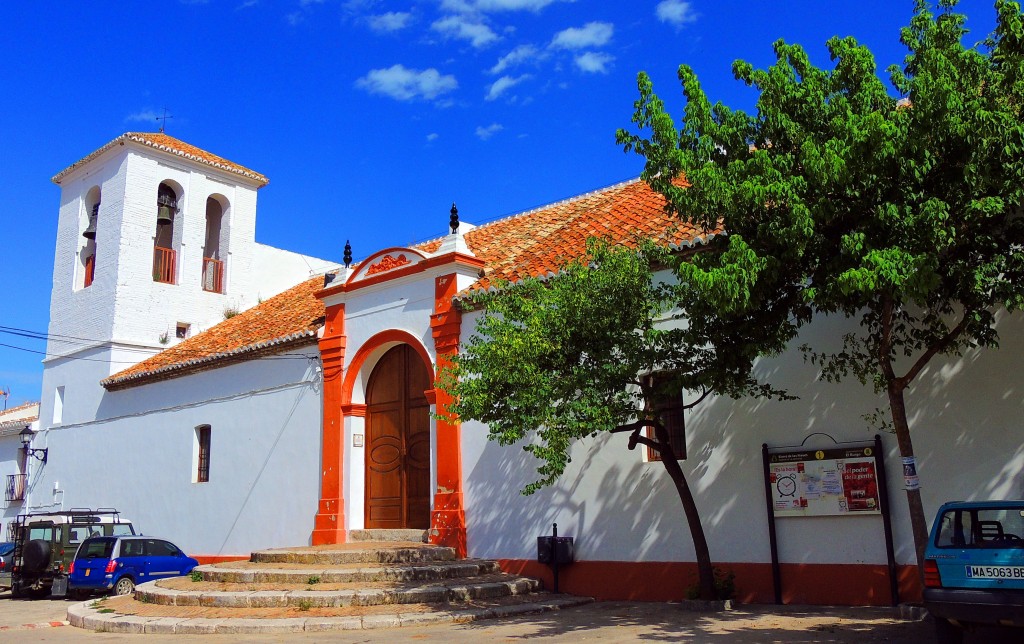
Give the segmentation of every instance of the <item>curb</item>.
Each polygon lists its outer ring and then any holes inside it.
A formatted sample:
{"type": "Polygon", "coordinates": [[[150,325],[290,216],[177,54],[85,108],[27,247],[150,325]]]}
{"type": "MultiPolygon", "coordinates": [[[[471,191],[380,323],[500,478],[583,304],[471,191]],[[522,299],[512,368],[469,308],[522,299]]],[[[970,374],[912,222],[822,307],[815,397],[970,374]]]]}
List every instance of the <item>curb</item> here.
{"type": "Polygon", "coordinates": [[[46,628],[67,626],[71,623],[66,620],[64,621],[55,621],[35,623],[29,623],[11,626],[0,626],[0,632],[19,630],[28,630],[46,628]]]}
{"type": "Polygon", "coordinates": [[[401,613],[378,615],[331,617],[289,618],[221,618],[151,617],[124,615],[113,613],[100,613],[99,609],[90,607],[91,601],[69,606],[67,616],[71,626],[102,632],[174,634],[198,635],[203,634],[274,634],[304,632],[318,632],[416,626],[445,623],[463,623],[486,619],[533,613],[540,613],[569,608],[593,602],[593,598],[571,597],[560,597],[514,606],[438,611],[423,613],[401,613]]]}

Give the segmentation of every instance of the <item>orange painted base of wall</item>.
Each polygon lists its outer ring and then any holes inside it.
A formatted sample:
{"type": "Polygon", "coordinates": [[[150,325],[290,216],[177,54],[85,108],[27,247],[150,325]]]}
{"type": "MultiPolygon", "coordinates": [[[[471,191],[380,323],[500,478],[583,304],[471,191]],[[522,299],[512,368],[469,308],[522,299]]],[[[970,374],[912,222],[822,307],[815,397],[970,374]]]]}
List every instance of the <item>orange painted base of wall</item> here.
{"type": "MultiPolygon", "coordinates": [[[[694,563],[672,562],[645,562],[581,561],[559,569],[559,591],[593,598],[600,600],[652,601],[678,601],[686,598],[687,589],[696,585],[697,569],[694,563]]],[[[885,565],[829,564],[781,564],[782,604],[881,606],[892,605],[887,569],[885,565]]],[[[775,603],[770,564],[738,563],[717,563],[716,567],[735,573],[736,599],[742,603],[775,603]]],[[[553,574],[550,567],[531,560],[505,560],[499,560],[503,571],[541,579],[547,589],[553,589],[553,574]]],[[[902,566],[898,568],[900,602],[921,601],[921,591],[915,566],[902,566]]]]}
{"type": "Polygon", "coordinates": [[[188,555],[197,560],[200,565],[210,564],[235,561],[247,561],[251,558],[247,555],[188,555]]]}

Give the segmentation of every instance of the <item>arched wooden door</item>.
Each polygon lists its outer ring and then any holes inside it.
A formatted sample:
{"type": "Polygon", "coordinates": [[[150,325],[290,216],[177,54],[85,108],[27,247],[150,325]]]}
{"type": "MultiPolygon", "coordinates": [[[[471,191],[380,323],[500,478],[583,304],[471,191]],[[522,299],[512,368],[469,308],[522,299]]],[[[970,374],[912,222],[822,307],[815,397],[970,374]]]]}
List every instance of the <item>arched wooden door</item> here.
{"type": "Polygon", "coordinates": [[[367,529],[429,528],[430,514],[429,474],[430,464],[429,405],[424,392],[432,387],[430,374],[419,355],[409,345],[399,345],[386,352],[369,377],[367,400],[367,426],[365,525],[367,529]]]}

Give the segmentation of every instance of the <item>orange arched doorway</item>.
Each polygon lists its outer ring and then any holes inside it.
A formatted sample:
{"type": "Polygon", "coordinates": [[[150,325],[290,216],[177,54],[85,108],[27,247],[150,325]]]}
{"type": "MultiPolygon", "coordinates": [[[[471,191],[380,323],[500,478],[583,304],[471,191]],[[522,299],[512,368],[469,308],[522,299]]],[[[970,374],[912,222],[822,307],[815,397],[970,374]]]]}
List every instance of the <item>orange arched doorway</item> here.
{"type": "Polygon", "coordinates": [[[405,528],[426,529],[430,528],[430,457],[429,404],[425,392],[431,388],[431,376],[419,354],[407,344],[401,344],[387,351],[374,368],[368,380],[366,418],[365,523],[366,529],[388,529],[405,528]]]}

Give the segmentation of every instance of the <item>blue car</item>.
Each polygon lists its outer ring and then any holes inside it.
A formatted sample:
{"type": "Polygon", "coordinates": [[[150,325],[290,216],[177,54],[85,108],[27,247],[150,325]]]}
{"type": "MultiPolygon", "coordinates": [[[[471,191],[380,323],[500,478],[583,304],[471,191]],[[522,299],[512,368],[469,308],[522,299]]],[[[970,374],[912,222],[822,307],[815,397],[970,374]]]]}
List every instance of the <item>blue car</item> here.
{"type": "Polygon", "coordinates": [[[1011,627],[1024,627],[1024,501],[979,501],[947,503],[939,509],[925,553],[924,572],[924,604],[935,619],[937,637],[940,642],[962,642],[964,631],[976,625],[995,625],[1011,627]]]}
{"type": "Polygon", "coordinates": [[[137,584],[165,578],[189,574],[199,561],[185,555],[180,548],[166,540],[145,536],[98,536],[86,539],[80,546],[69,571],[68,589],[78,596],[94,592],[111,592],[116,595],[131,594],[137,584]]]}

